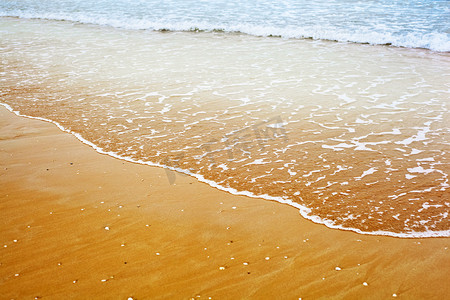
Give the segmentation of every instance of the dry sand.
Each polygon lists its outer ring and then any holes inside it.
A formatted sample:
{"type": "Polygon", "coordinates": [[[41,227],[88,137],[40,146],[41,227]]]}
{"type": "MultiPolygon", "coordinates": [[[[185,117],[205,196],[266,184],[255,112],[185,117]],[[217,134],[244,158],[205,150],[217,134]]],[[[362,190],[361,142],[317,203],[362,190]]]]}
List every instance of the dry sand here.
{"type": "Polygon", "coordinates": [[[175,185],[170,185],[164,169],[128,163],[100,154],[50,123],[18,117],[1,107],[0,112],[0,299],[128,299],[210,299],[330,299],[384,299],[394,297],[408,299],[443,299],[450,294],[450,238],[407,239],[362,235],[351,232],[330,229],[303,219],[295,208],[268,201],[236,196],[217,190],[190,177],[177,175],[175,185]]]}

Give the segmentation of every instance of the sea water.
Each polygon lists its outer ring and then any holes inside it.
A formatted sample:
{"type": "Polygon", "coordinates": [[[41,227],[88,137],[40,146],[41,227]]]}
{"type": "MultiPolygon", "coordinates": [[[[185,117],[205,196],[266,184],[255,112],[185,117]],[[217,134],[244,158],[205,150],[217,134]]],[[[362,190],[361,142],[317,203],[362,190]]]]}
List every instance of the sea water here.
{"type": "MultiPolygon", "coordinates": [[[[164,3],[149,1],[0,1],[0,52],[1,58],[0,101],[17,113],[54,122],[100,152],[131,161],[164,167],[188,174],[215,187],[234,193],[278,201],[298,208],[304,217],[330,227],[351,230],[361,233],[409,237],[450,236],[449,210],[450,132],[449,128],[450,60],[446,1],[349,1],[319,2],[286,1],[275,4],[262,1],[235,2],[209,1],[168,1],[164,3]]],[[[168,176],[169,183],[176,183],[176,174],[168,176]]]]}
{"type": "Polygon", "coordinates": [[[56,20],[67,20],[84,23],[106,25],[123,28],[134,29],[185,31],[195,30],[237,32],[260,36],[279,36],[287,38],[309,38],[375,44],[389,44],[406,47],[431,49],[437,51],[450,51],[450,33],[449,29],[450,9],[449,0],[320,0],[316,1],[298,0],[276,1],[258,0],[231,1],[227,0],[170,0],[166,1],[136,0],[21,0],[9,1],[1,0],[0,5],[0,16],[9,16],[56,20]]]}

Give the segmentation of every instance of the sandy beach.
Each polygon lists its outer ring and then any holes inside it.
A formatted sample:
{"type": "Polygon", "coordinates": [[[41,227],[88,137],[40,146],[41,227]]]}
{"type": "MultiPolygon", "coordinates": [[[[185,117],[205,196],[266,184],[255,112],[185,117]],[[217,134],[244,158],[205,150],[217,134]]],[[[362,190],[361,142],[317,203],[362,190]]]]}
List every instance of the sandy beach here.
{"type": "Polygon", "coordinates": [[[329,228],[303,219],[295,208],[275,202],[232,195],[215,189],[190,177],[177,174],[175,184],[170,184],[165,169],[124,162],[101,154],[50,123],[16,116],[2,107],[0,111],[0,207],[1,215],[0,294],[2,299],[174,299],[383,299],[394,297],[405,299],[444,299],[449,294],[450,264],[449,238],[409,239],[364,235],[329,228]]]}
{"type": "Polygon", "coordinates": [[[0,299],[304,299],[448,299],[450,294],[450,101],[450,32],[448,1],[267,1],[234,1],[28,0],[16,1],[0,0],[0,299]]]}

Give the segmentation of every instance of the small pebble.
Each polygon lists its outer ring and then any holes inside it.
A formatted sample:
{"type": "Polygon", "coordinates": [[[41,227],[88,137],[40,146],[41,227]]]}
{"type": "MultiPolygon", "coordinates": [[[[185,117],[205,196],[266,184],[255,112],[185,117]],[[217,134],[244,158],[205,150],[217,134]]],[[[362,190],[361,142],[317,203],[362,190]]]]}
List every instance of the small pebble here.
{"type": "Polygon", "coordinates": [[[236,209],[238,207],[233,206],[232,209],[236,209]]]}
{"type": "Polygon", "coordinates": [[[225,270],[225,267],[219,267],[219,270],[225,270]]]}
{"type": "Polygon", "coordinates": [[[245,262],[242,264],[247,266],[249,263],[247,262],[245,262]]]}
{"type": "Polygon", "coordinates": [[[108,231],[109,230],[111,229],[107,226],[103,228],[108,231]]]}
{"type": "Polygon", "coordinates": [[[270,257],[265,257],[265,260],[270,260],[270,257]]]}
{"type": "Polygon", "coordinates": [[[363,282],[364,287],[365,286],[368,286],[368,283],[367,282],[363,282]]]}
{"type": "Polygon", "coordinates": [[[15,277],[18,277],[20,275],[17,273],[16,272],[15,277]]]}
{"type": "Polygon", "coordinates": [[[161,254],[157,252],[156,255],[159,256],[161,254]]]}
{"type": "Polygon", "coordinates": [[[397,294],[394,293],[392,296],[393,297],[397,297],[397,294]]]}
{"type": "Polygon", "coordinates": [[[335,269],[336,271],[340,271],[342,269],[340,267],[336,267],[335,269]]]}

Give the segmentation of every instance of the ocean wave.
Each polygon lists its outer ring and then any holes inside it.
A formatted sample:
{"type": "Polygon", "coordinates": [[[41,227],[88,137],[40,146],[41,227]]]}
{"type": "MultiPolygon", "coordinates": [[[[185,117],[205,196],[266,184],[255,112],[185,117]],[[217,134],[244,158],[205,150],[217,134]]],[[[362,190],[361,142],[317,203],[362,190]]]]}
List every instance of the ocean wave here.
{"type": "Polygon", "coordinates": [[[329,228],[355,232],[359,234],[367,235],[386,236],[401,238],[423,238],[450,237],[450,230],[417,232],[413,231],[398,233],[386,231],[373,231],[369,232],[354,228],[346,227],[339,225],[335,225],[335,222],[331,220],[321,218],[311,214],[311,210],[307,207],[286,198],[270,196],[266,194],[258,195],[248,191],[239,191],[233,188],[223,186],[211,180],[206,179],[203,175],[194,173],[184,169],[170,166],[158,163],[134,159],[129,157],[123,156],[111,151],[107,151],[86,139],[84,138],[78,133],[66,128],[56,121],[40,117],[36,117],[23,114],[19,111],[13,109],[10,105],[0,102],[0,105],[4,106],[6,109],[18,116],[39,120],[51,123],[57,126],[61,131],[69,133],[73,135],[83,143],[93,148],[96,152],[129,162],[145,165],[164,168],[191,176],[195,178],[199,181],[205,183],[214,188],[225,191],[234,195],[263,199],[271,201],[274,201],[294,207],[298,209],[301,216],[315,223],[322,224],[329,228]]]}
{"type": "Polygon", "coordinates": [[[100,15],[89,15],[73,13],[69,14],[44,13],[16,12],[0,12],[0,17],[11,17],[29,19],[36,19],[60,21],[68,21],[77,23],[98,25],[133,30],[171,31],[178,32],[213,32],[236,33],[246,34],[259,37],[277,37],[291,39],[308,39],[376,45],[386,45],[398,47],[426,49],[438,52],[450,52],[450,37],[449,33],[435,32],[422,33],[418,32],[406,32],[401,34],[387,31],[380,32],[364,28],[357,31],[350,29],[329,29],[325,27],[313,26],[296,27],[292,26],[282,27],[266,25],[217,23],[217,24],[199,21],[178,21],[156,20],[116,18],[107,17],[100,15]]]}

